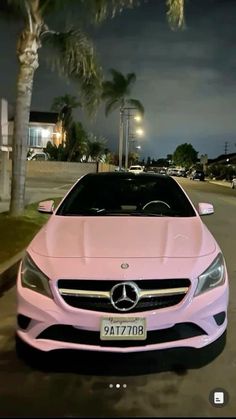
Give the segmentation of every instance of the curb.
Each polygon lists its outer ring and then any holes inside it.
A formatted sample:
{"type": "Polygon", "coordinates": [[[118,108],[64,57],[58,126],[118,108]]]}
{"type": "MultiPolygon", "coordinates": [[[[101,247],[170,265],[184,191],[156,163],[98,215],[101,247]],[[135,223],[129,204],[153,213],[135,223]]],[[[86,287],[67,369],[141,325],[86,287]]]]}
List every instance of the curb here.
{"type": "Polygon", "coordinates": [[[208,183],[214,184],[220,186],[231,188],[231,182],[227,182],[226,180],[226,182],[222,181],[218,181],[208,180],[207,179],[208,183]]]}
{"type": "Polygon", "coordinates": [[[12,258],[0,265],[0,296],[7,290],[13,286],[16,281],[16,277],[19,265],[20,262],[24,254],[24,251],[22,251],[17,254],[12,257],[12,258]]]}

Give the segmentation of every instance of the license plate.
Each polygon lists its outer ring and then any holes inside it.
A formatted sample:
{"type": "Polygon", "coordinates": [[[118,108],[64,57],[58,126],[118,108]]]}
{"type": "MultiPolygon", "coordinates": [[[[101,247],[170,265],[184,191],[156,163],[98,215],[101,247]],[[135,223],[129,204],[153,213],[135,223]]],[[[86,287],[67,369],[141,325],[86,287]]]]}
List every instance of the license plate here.
{"type": "Polygon", "coordinates": [[[103,318],[101,322],[100,337],[101,340],[146,340],[146,318],[140,318],[130,317],[122,318],[110,317],[108,318],[103,318]]]}

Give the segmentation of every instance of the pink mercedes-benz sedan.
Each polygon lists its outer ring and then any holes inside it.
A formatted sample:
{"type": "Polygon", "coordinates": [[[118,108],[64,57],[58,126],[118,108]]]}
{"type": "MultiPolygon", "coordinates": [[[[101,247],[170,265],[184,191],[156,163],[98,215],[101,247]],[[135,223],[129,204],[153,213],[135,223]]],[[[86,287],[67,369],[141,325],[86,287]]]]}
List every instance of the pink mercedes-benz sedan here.
{"type": "Polygon", "coordinates": [[[19,270],[17,284],[18,309],[17,326],[17,338],[23,344],[45,352],[60,349],[72,349],[124,353],[182,347],[203,348],[223,336],[227,326],[228,280],[224,258],[217,242],[202,221],[200,216],[214,213],[212,204],[201,203],[195,208],[183,190],[174,179],[166,175],[121,173],[110,173],[88,174],[79,179],[54,211],[53,201],[40,202],[39,211],[53,214],[29,245],[19,270]]]}

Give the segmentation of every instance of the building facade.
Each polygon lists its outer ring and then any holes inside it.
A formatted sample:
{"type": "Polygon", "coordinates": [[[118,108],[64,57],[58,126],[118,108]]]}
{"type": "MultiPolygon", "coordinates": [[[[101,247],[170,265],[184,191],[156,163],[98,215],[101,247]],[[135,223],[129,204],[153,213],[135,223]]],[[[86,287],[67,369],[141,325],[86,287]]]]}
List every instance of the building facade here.
{"type": "MultiPolygon", "coordinates": [[[[58,113],[51,112],[47,112],[31,111],[30,114],[28,133],[28,145],[29,149],[33,151],[37,150],[41,150],[46,147],[49,141],[53,144],[57,146],[64,141],[64,137],[62,123],[58,118],[58,113]]],[[[12,141],[14,126],[14,120],[10,120],[8,124],[9,141],[9,145],[11,145],[12,141]]]]}

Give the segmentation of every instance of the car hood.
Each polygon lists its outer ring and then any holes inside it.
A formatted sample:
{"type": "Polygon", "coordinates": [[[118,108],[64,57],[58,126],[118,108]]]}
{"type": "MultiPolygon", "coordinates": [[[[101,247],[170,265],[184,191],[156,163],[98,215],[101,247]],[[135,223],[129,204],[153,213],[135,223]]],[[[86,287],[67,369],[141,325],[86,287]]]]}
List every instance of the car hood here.
{"type": "Polygon", "coordinates": [[[172,258],[190,258],[209,255],[215,251],[216,247],[216,243],[213,237],[206,227],[202,222],[200,217],[181,218],[177,217],[171,218],[167,217],[163,218],[122,216],[118,217],[111,216],[87,217],[66,217],[53,215],[46,224],[34,238],[29,247],[33,252],[41,256],[61,258],[161,258],[165,257],[172,258]]]}

